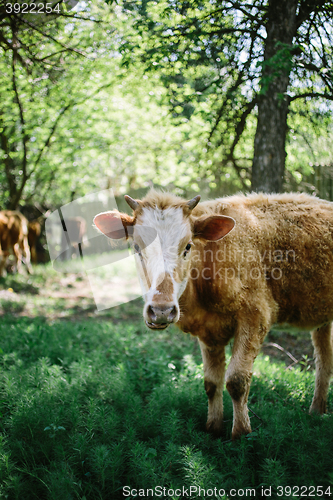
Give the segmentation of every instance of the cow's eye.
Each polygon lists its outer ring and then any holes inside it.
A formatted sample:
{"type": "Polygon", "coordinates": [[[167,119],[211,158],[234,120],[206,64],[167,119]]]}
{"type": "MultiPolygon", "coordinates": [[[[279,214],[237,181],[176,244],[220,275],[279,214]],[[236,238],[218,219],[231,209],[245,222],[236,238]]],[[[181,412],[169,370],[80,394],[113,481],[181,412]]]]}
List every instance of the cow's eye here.
{"type": "Polygon", "coordinates": [[[135,244],[134,245],[134,249],[136,253],[141,254],[140,248],[139,245],[135,244]]]}
{"type": "Polygon", "coordinates": [[[188,243],[185,248],[184,254],[183,255],[185,259],[186,256],[189,252],[191,248],[191,243],[188,243]]]}

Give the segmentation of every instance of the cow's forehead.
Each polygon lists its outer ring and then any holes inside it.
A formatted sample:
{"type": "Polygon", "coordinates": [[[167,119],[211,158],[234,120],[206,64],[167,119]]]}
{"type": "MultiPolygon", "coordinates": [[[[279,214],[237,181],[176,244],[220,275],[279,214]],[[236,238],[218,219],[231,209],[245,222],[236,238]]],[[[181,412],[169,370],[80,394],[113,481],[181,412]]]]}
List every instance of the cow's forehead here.
{"type": "Polygon", "coordinates": [[[187,237],[190,239],[191,235],[191,231],[190,224],[187,218],[185,218],[181,207],[169,207],[164,209],[149,207],[144,207],[140,215],[137,220],[134,231],[134,239],[137,233],[141,236],[142,232],[142,228],[151,228],[156,231],[158,237],[163,250],[172,247],[177,247],[180,241],[187,237]]]}

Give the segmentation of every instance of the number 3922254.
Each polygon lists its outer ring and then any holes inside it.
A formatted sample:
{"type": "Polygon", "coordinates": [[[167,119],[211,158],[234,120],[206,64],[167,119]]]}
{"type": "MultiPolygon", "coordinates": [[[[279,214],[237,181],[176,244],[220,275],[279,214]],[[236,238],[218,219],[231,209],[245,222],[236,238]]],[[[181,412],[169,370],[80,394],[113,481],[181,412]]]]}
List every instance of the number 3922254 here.
{"type": "Polygon", "coordinates": [[[60,2],[55,4],[49,3],[6,3],[6,13],[11,14],[11,13],[20,14],[60,14],[60,2]]]}

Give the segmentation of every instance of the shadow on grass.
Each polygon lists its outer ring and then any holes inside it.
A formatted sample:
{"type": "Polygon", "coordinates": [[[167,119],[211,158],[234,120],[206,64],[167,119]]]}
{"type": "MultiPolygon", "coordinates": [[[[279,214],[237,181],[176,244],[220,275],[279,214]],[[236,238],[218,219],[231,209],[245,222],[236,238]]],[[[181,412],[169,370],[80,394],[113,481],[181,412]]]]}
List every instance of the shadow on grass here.
{"type": "Polygon", "coordinates": [[[20,294],[24,294],[37,295],[39,291],[38,287],[33,283],[31,278],[28,278],[22,275],[7,275],[5,278],[3,277],[0,278],[0,289],[12,289],[16,293],[20,294]]]}
{"type": "MultiPolygon", "coordinates": [[[[45,499],[73,498],[106,499],[124,499],[123,487],[127,485],[134,489],[150,489],[159,486],[172,490],[193,487],[207,490],[216,487],[226,490],[252,488],[260,499],[261,486],[320,485],[328,486],[333,465],[330,437],[333,431],[333,416],[313,417],[307,414],[313,392],[314,373],[293,368],[289,370],[281,363],[273,363],[267,356],[259,356],[255,363],[249,405],[259,418],[252,416],[251,421],[254,432],[236,442],[229,442],[232,422],[232,404],[229,396],[225,391],[225,437],[216,440],[204,432],[207,408],[200,353],[196,342],[174,329],[152,333],[139,322],[128,320],[117,323],[87,319],[83,321],[50,321],[47,317],[27,318],[4,316],[0,325],[1,351],[0,491],[4,498],[45,499]]],[[[183,498],[198,498],[198,493],[194,493],[183,498]]]]}

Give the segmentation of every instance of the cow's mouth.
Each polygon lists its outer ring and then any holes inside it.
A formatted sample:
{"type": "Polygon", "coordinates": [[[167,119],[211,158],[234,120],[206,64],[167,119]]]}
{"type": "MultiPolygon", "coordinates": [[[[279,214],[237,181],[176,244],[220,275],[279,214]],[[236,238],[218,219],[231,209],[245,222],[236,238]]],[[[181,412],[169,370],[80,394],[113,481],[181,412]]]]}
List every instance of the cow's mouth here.
{"type": "Polygon", "coordinates": [[[162,329],[160,330],[167,328],[167,325],[168,327],[170,323],[155,323],[146,321],[146,325],[151,329],[155,330],[156,329],[162,329]]]}

